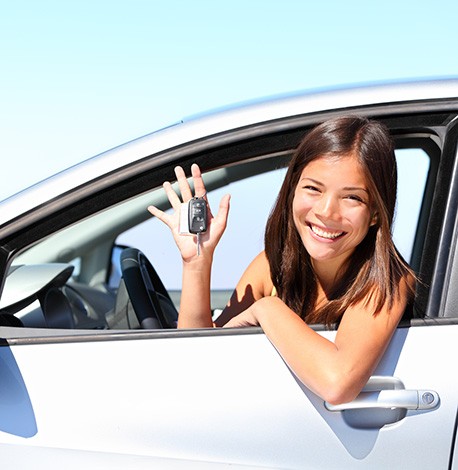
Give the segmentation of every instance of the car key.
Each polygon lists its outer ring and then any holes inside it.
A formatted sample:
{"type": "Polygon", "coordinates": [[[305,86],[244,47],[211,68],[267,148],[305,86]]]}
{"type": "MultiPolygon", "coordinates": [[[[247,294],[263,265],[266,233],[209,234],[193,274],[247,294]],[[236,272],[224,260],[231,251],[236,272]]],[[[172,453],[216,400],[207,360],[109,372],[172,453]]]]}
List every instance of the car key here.
{"type": "Polygon", "coordinates": [[[197,255],[200,256],[200,235],[207,230],[207,207],[206,200],[202,197],[195,197],[189,201],[188,206],[188,222],[189,232],[197,236],[197,255]]]}

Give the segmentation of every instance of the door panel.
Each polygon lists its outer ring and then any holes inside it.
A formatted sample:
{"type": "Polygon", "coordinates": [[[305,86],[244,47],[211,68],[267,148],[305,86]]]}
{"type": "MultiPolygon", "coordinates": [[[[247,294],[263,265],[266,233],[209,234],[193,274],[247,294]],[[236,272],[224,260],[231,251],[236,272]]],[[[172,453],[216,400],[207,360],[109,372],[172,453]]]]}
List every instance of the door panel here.
{"type": "MultiPolygon", "coordinates": [[[[299,383],[265,336],[256,329],[252,333],[223,330],[208,332],[175,332],[166,336],[159,334],[144,335],[147,339],[132,339],[135,335],[104,340],[99,336],[89,341],[28,344],[0,347],[2,358],[10,356],[9,369],[25,386],[37,430],[27,437],[1,426],[0,439],[3,454],[7,455],[13,444],[35,448],[52,448],[147,456],[158,458],[239,464],[286,468],[420,468],[448,468],[457,407],[458,383],[453,363],[458,354],[456,342],[457,325],[399,328],[375,375],[398,378],[407,390],[434,390],[440,398],[440,405],[432,410],[409,410],[401,420],[381,428],[365,429],[351,427],[340,411],[329,411],[323,401],[299,383]]],[[[3,390],[3,403],[13,393],[3,390]]],[[[331,339],[335,332],[322,332],[331,339]]]]}

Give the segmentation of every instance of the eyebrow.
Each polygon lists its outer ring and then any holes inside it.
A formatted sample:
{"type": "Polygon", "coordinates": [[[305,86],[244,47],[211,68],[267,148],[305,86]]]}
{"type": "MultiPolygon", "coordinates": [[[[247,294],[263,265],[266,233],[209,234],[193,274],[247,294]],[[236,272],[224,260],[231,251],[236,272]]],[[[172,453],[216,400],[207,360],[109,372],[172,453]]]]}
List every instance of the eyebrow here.
{"type": "Polygon", "coordinates": [[[363,191],[369,194],[369,192],[366,188],[360,187],[344,187],[343,190],[348,191],[356,191],[358,190],[363,191]]]}
{"type": "MultiPolygon", "coordinates": [[[[351,187],[347,187],[341,188],[345,191],[356,191],[358,190],[366,192],[368,195],[369,193],[369,191],[365,188],[364,187],[350,186],[351,187]]],[[[321,182],[312,178],[308,177],[304,177],[299,181],[307,180],[316,184],[320,186],[324,186],[325,185],[321,182]]]]}

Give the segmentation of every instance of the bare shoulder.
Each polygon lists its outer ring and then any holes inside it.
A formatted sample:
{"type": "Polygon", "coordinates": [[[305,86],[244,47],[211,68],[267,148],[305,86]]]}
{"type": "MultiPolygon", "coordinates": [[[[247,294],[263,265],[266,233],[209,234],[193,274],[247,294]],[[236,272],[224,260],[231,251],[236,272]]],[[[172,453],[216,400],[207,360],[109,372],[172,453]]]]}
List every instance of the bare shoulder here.
{"type": "Polygon", "coordinates": [[[236,315],[247,309],[251,305],[258,300],[264,297],[271,295],[273,288],[273,284],[271,280],[269,264],[264,250],[254,258],[248,266],[237,284],[228,304],[216,323],[219,326],[223,325],[236,315]]]}
{"type": "Polygon", "coordinates": [[[250,279],[256,289],[259,298],[270,295],[273,289],[273,285],[270,274],[270,267],[264,250],[256,256],[247,268],[242,278],[250,279]]]}
{"type": "Polygon", "coordinates": [[[387,301],[381,310],[375,314],[375,296],[370,294],[364,299],[347,309],[342,318],[338,333],[339,339],[349,338],[349,342],[354,341],[354,335],[359,337],[358,342],[365,343],[360,339],[363,338],[370,342],[379,342],[386,344],[396,328],[403,315],[411,297],[415,287],[415,279],[413,275],[408,274],[401,279],[398,286],[398,294],[392,299],[392,303],[387,301]]]}

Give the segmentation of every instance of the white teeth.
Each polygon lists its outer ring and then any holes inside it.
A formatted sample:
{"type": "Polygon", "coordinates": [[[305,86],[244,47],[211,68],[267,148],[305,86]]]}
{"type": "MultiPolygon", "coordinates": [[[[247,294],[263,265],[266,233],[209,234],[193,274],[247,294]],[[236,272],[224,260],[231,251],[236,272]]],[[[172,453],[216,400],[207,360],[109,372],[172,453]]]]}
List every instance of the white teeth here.
{"type": "Polygon", "coordinates": [[[311,228],[313,232],[317,235],[322,238],[331,239],[335,239],[342,235],[345,232],[328,232],[314,225],[310,225],[311,228]]]}

